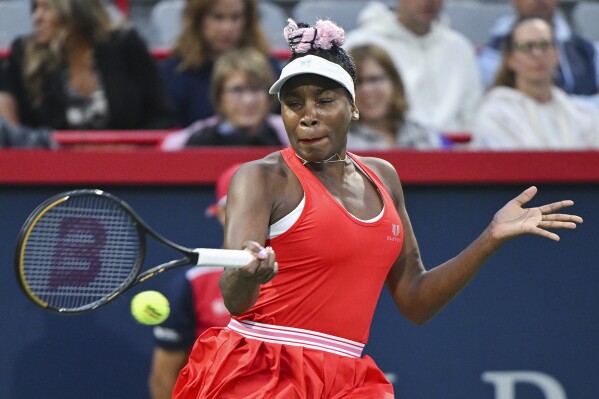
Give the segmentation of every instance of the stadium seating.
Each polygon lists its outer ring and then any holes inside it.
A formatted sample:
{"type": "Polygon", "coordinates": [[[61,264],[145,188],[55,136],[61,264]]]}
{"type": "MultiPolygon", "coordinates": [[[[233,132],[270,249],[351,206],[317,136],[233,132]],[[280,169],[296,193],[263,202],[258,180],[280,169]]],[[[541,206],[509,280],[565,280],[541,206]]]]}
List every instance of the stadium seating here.
{"type": "Polygon", "coordinates": [[[10,46],[12,42],[17,36],[30,32],[32,29],[32,24],[30,16],[31,4],[27,1],[0,1],[0,48],[6,48],[10,46]]]}
{"type": "Polygon", "coordinates": [[[580,1],[574,8],[572,15],[574,25],[576,29],[581,35],[590,40],[597,42],[599,42],[599,2],[595,1],[580,1]]]}
{"type": "Polygon", "coordinates": [[[149,44],[154,47],[165,47],[170,48],[174,43],[181,30],[181,17],[183,9],[185,5],[185,0],[161,0],[152,7],[150,14],[150,28],[151,36],[149,44]]]}
{"type": "Polygon", "coordinates": [[[334,0],[302,0],[293,7],[292,16],[298,22],[305,22],[313,25],[317,19],[329,19],[335,22],[347,32],[351,31],[357,27],[357,18],[359,13],[368,2],[360,0],[354,0],[341,2],[334,0]]]}
{"type": "Polygon", "coordinates": [[[491,28],[496,20],[500,17],[513,14],[513,8],[510,2],[475,1],[469,0],[457,0],[455,1],[446,1],[443,13],[443,17],[448,23],[450,27],[465,35],[474,45],[478,47],[485,44],[489,36],[491,28]]]}
{"type": "Polygon", "coordinates": [[[286,24],[289,17],[285,11],[280,6],[268,1],[261,0],[259,3],[260,21],[262,27],[267,37],[271,47],[277,49],[284,48],[288,48],[287,43],[283,36],[283,29],[286,24]]]}

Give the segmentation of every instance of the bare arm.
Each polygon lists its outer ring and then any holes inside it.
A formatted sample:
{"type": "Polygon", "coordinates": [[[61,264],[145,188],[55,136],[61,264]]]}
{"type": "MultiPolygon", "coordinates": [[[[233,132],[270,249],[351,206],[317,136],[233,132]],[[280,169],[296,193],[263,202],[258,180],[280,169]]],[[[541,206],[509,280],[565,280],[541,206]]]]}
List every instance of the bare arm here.
{"type": "Polygon", "coordinates": [[[510,239],[525,234],[531,234],[558,241],[560,236],[546,230],[559,228],[574,229],[578,223],[582,223],[582,218],[574,215],[554,213],[560,209],[573,205],[573,201],[562,201],[533,208],[523,208],[533,198],[537,191],[536,187],[530,187],[508,203],[496,213],[488,227],[465,249],[455,257],[434,268],[427,271],[422,262],[417,242],[405,206],[403,194],[399,180],[394,172],[383,172],[397,204],[397,209],[404,225],[404,245],[401,253],[388,275],[387,284],[399,309],[408,319],[418,324],[423,324],[436,314],[471,281],[489,257],[510,239]]]}
{"type": "Polygon", "coordinates": [[[428,321],[436,314],[456,295],[468,284],[491,254],[498,249],[500,244],[491,240],[486,231],[457,256],[434,268],[427,271],[422,261],[414,233],[404,208],[401,213],[404,227],[404,247],[387,278],[387,284],[399,309],[408,319],[417,324],[422,324],[428,321]]]}
{"type": "Polygon", "coordinates": [[[172,396],[172,392],[180,371],[187,362],[189,352],[185,350],[169,351],[156,346],[154,351],[149,381],[149,385],[152,399],[170,399],[172,396]]]}
{"type": "Polygon", "coordinates": [[[4,118],[9,122],[14,125],[18,125],[20,122],[18,117],[17,108],[16,102],[11,94],[7,92],[0,92],[0,117],[4,118]]]}
{"type": "Polygon", "coordinates": [[[260,286],[271,280],[276,275],[277,267],[275,260],[275,255],[271,248],[263,248],[267,235],[270,218],[276,196],[272,181],[271,165],[266,164],[262,161],[258,161],[243,165],[236,173],[231,182],[227,198],[224,247],[235,249],[245,248],[256,254],[256,258],[244,268],[226,270],[221,276],[220,285],[226,307],[232,315],[240,314],[248,310],[257,300],[260,290],[260,286]]]}

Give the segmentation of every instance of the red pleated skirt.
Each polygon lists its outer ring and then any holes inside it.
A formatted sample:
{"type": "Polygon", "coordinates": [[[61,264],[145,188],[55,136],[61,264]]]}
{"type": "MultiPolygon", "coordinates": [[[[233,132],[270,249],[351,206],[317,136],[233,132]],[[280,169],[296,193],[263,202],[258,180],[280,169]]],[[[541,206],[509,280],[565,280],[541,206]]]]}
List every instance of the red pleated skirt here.
{"type": "Polygon", "coordinates": [[[173,399],[352,399],[394,399],[393,388],[370,357],[347,357],[323,351],[296,346],[285,345],[247,338],[226,328],[213,328],[208,330],[196,341],[187,364],[180,373],[173,394],[173,399]]]}

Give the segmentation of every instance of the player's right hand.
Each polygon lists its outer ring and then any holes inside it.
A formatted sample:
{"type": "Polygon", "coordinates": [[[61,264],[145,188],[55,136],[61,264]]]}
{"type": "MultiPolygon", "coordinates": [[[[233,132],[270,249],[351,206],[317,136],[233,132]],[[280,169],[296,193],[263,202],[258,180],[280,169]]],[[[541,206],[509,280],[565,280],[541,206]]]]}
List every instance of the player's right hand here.
{"type": "Polygon", "coordinates": [[[245,241],[243,245],[244,249],[249,251],[254,255],[254,259],[244,267],[237,270],[238,275],[245,280],[263,284],[267,283],[275,277],[278,271],[278,264],[276,261],[276,256],[274,250],[270,247],[264,247],[254,241],[245,241]]]}

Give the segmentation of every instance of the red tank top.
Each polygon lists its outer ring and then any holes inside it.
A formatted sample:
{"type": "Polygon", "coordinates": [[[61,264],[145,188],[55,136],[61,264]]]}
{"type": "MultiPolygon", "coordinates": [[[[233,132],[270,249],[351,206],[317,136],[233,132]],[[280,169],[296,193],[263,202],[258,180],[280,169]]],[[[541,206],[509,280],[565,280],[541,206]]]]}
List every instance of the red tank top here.
{"type": "Polygon", "coordinates": [[[377,176],[365,165],[349,154],[355,164],[359,166],[376,186],[384,202],[383,216],[372,222],[359,221],[348,212],[297,157],[291,147],[281,151],[283,158],[298,178],[304,191],[305,205],[300,217],[286,232],[272,239],[269,243],[275,251],[279,267],[277,276],[262,287],[257,302],[249,311],[235,319],[316,331],[360,342],[366,343],[372,319],[379,296],[389,270],[400,253],[403,242],[403,228],[394,204],[388,192],[377,176]]]}

